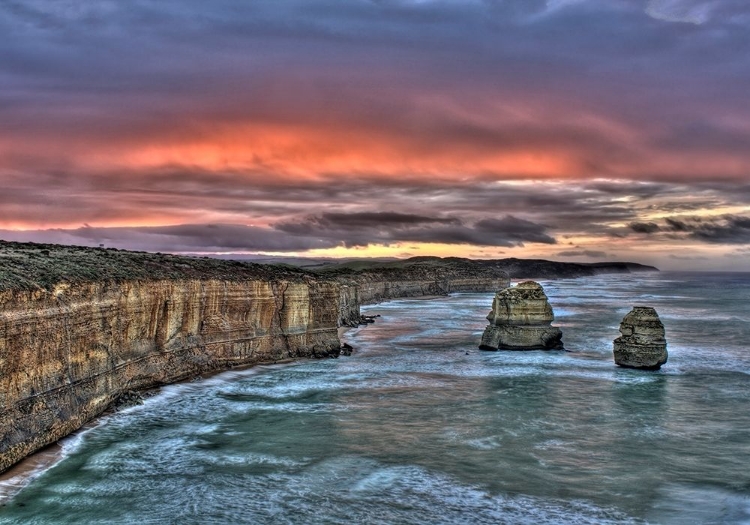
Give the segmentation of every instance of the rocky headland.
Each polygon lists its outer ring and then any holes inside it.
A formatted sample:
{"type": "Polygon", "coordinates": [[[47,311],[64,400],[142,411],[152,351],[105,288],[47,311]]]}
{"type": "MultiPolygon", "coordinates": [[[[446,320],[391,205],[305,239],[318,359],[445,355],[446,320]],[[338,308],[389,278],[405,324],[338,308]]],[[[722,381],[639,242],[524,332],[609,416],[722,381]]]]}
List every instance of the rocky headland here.
{"type": "Polygon", "coordinates": [[[636,306],[623,319],[619,328],[621,336],[614,340],[614,360],[617,365],[628,368],[652,370],[658,370],[668,360],[667,343],[665,337],[665,329],[655,309],[650,307],[636,306]]]}
{"type": "Polygon", "coordinates": [[[550,325],[554,319],[553,310],[541,285],[533,281],[520,282],[514,287],[501,290],[497,292],[493,301],[492,309],[487,318],[490,323],[484,331],[479,349],[488,350],[550,350],[563,348],[561,330],[550,325]]]}
{"type": "Polygon", "coordinates": [[[525,259],[511,258],[491,260],[476,260],[454,257],[445,258],[422,256],[396,261],[379,262],[375,261],[354,261],[346,263],[321,265],[315,272],[340,276],[369,274],[377,280],[382,276],[387,276],[389,271],[399,271],[413,269],[430,269],[434,272],[439,272],[441,268],[459,271],[463,267],[468,278],[473,276],[471,272],[480,271],[491,271],[504,272],[512,279],[552,279],[586,277],[605,274],[622,274],[660,271],[655,267],[628,262],[573,263],[535,259],[525,259]]]}
{"type": "Polygon", "coordinates": [[[132,393],[231,367],[284,361],[289,359],[335,357],[352,351],[338,340],[338,328],[369,321],[360,314],[360,304],[402,297],[445,294],[453,291],[486,292],[508,285],[508,276],[502,271],[465,260],[459,264],[411,265],[407,269],[330,275],[317,274],[293,268],[234,261],[104,249],[0,242],[0,472],[31,453],[64,437],[132,393]]]}

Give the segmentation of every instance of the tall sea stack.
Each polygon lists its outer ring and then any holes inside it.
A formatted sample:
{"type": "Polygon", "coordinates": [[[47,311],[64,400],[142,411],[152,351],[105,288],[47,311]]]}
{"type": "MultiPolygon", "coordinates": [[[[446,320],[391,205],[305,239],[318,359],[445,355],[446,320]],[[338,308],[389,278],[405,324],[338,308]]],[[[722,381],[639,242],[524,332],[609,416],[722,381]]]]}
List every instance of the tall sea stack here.
{"type": "Polygon", "coordinates": [[[490,322],[483,335],[480,348],[484,350],[542,350],[563,349],[561,329],[550,326],[554,318],[553,311],[541,285],[533,281],[527,281],[496,293],[491,311],[487,318],[490,322]]]}
{"type": "Polygon", "coordinates": [[[655,309],[650,307],[641,307],[635,306],[623,319],[620,326],[621,336],[614,340],[614,359],[616,364],[623,367],[652,370],[657,370],[668,360],[667,345],[665,338],[665,329],[655,309]]]}

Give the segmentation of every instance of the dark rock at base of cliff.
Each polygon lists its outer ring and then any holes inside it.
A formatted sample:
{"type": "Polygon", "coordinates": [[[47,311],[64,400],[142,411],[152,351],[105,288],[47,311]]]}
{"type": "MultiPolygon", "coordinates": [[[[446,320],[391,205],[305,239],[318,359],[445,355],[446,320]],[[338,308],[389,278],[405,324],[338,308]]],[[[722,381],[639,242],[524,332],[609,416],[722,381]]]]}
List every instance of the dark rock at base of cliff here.
{"type": "Polygon", "coordinates": [[[634,307],[622,320],[620,327],[621,336],[614,340],[614,362],[621,367],[649,370],[657,370],[667,362],[668,356],[664,326],[654,308],[648,307],[634,307]]]}
{"type": "Polygon", "coordinates": [[[346,343],[342,343],[341,347],[341,351],[340,354],[344,356],[351,356],[354,349],[352,346],[346,343]]]}
{"type": "Polygon", "coordinates": [[[317,344],[313,346],[312,351],[310,357],[317,359],[332,358],[337,358],[342,354],[342,349],[341,345],[336,346],[330,345],[317,344]]]}
{"type": "Polygon", "coordinates": [[[112,404],[112,408],[114,411],[118,411],[136,406],[143,405],[144,403],[144,396],[139,392],[131,390],[123,393],[118,396],[112,404]]]}
{"type": "Polygon", "coordinates": [[[514,287],[499,291],[494,298],[492,309],[488,317],[490,324],[485,330],[479,348],[485,350],[548,350],[563,349],[561,329],[550,325],[554,318],[553,312],[541,285],[532,281],[526,281],[514,287]]]}

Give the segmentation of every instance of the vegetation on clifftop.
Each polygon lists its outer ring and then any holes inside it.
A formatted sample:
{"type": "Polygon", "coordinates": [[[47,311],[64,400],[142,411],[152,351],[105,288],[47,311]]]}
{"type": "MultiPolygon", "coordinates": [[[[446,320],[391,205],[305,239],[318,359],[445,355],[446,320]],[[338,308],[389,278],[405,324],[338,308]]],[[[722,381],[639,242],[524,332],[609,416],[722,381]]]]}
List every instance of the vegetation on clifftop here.
{"type": "Polygon", "coordinates": [[[101,281],[120,282],[129,280],[212,279],[232,281],[251,279],[277,280],[333,279],[338,280],[401,281],[475,277],[479,275],[500,277],[506,274],[514,279],[527,278],[559,278],[587,276],[602,273],[629,273],[633,271],[657,271],[653,267],[624,262],[586,264],[512,258],[497,260],[474,260],[463,258],[416,257],[395,261],[358,261],[331,265],[312,271],[304,270],[287,265],[260,264],[226,259],[180,256],[168,254],[126,251],[119,249],[9,242],[0,240],[0,290],[13,289],[53,289],[57,284],[101,281]]]}
{"type": "Polygon", "coordinates": [[[57,284],[68,283],[106,281],[119,282],[130,280],[210,279],[234,281],[250,279],[301,279],[315,277],[308,272],[298,269],[203,257],[189,257],[158,253],[136,252],[112,249],[10,242],[0,241],[0,290],[11,289],[23,289],[30,290],[42,288],[50,290],[57,284]]]}
{"type": "Polygon", "coordinates": [[[606,273],[627,273],[643,271],[659,271],[654,267],[628,262],[577,263],[551,261],[539,259],[523,259],[511,258],[492,260],[476,260],[454,257],[443,258],[435,257],[414,257],[397,261],[355,261],[334,265],[329,265],[315,271],[321,274],[342,277],[365,274],[387,276],[406,275],[410,273],[422,271],[450,270],[451,274],[460,273],[470,274],[478,270],[498,272],[505,272],[513,279],[536,278],[570,278],[588,276],[606,273]]]}

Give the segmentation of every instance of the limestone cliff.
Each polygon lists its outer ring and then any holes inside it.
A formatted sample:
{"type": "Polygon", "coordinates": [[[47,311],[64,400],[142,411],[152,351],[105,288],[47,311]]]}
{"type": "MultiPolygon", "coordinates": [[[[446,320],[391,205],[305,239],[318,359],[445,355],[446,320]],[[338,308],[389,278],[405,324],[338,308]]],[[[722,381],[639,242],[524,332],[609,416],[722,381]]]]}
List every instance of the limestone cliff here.
{"type": "Polygon", "coordinates": [[[249,265],[157,255],[2,243],[0,253],[0,470],[77,429],[104,410],[124,392],[153,387],[229,367],[301,357],[337,356],[341,350],[337,334],[341,285],[299,272],[249,265]]]}
{"type": "Polygon", "coordinates": [[[337,283],[308,281],[263,281],[178,280],[172,281],[134,281],[57,287],[50,291],[4,291],[0,295],[0,471],[28,454],[67,435],[107,408],[119,395],[127,391],[157,386],[230,366],[282,360],[287,358],[337,356],[340,348],[337,332],[339,289],[337,283]]]}
{"type": "Polygon", "coordinates": [[[360,322],[360,304],[402,297],[445,294],[456,291],[488,291],[508,286],[508,274],[473,262],[443,265],[418,265],[407,269],[348,273],[344,275],[319,275],[300,270],[222,260],[87,248],[0,242],[0,472],[31,453],[75,431],[129,391],[154,387],[237,365],[246,365],[294,358],[338,356],[341,351],[336,328],[360,322]]]}
{"type": "Polygon", "coordinates": [[[333,279],[342,284],[341,317],[341,325],[346,326],[356,325],[360,320],[359,306],[399,298],[442,295],[460,292],[490,292],[509,287],[510,281],[508,274],[501,268],[491,262],[454,258],[443,259],[430,257],[409,259],[393,267],[388,266],[362,269],[350,268],[338,268],[323,272],[319,275],[333,279]]]}

